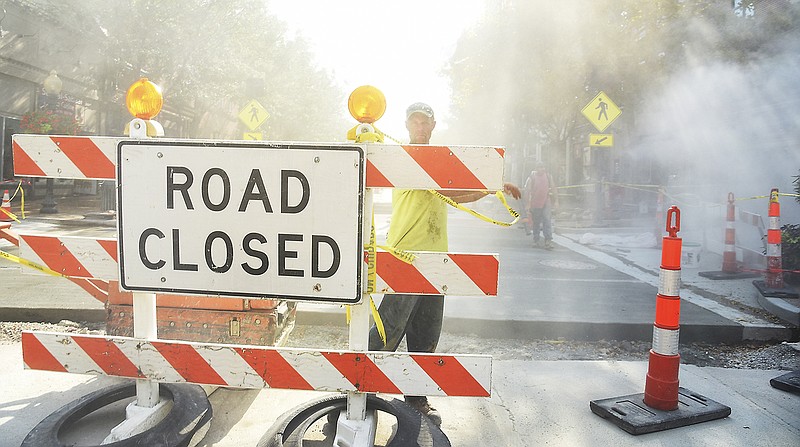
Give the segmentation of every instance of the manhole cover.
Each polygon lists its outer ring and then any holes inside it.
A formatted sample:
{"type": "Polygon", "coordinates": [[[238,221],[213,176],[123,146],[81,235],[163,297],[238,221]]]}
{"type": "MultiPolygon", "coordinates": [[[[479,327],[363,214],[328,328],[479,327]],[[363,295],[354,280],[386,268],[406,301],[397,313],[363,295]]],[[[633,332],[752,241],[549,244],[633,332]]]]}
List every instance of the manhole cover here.
{"type": "Polygon", "coordinates": [[[573,270],[588,270],[595,269],[598,267],[594,264],[578,261],[562,260],[540,260],[539,263],[546,266],[557,268],[573,270]]]}

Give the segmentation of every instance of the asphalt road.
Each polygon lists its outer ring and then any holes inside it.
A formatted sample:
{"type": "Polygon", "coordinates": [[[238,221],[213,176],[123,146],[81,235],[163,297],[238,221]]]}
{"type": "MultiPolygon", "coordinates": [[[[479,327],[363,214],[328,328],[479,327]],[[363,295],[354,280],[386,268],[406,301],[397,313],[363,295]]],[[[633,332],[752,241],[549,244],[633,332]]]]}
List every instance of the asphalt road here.
{"type": "MultiPolygon", "coordinates": [[[[580,245],[568,237],[557,235],[554,250],[535,248],[519,226],[509,228],[490,224],[454,210],[450,216],[450,251],[469,253],[498,253],[500,261],[500,283],[497,297],[447,297],[445,330],[497,337],[594,340],[605,339],[651,340],[661,252],[656,247],[610,251],[580,245]]],[[[682,283],[695,289],[681,291],[681,340],[735,343],[744,340],[789,340],[796,330],[789,328],[762,312],[751,312],[759,307],[753,298],[755,290],[749,280],[698,282],[697,269],[683,269],[682,283]]],[[[7,319],[20,319],[57,321],[62,318],[78,320],[104,319],[103,305],[66,280],[38,275],[20,274],[20,266],[3,259],[0,263],[0,281],[9,293],[0,295],[0,309],[7,319]]],[[[20,232],[67,234],[90,237],[115,237],[113,226],[64,224],[29,220],[14,227],[20,232]]],[[[301,322],[342,322],[342,307],[304,302],[299,308],[301,322]]],[[[375,214],[379,243],[388,226],[389,214],[375,214]]],[[[3,249],[14,253],[15,247],[6,244],[3,249]]],[[[647,230],[631,228],[626,235],[647,230]]],[[[707,263],[719,262],[707,255],[707,263]]]]}

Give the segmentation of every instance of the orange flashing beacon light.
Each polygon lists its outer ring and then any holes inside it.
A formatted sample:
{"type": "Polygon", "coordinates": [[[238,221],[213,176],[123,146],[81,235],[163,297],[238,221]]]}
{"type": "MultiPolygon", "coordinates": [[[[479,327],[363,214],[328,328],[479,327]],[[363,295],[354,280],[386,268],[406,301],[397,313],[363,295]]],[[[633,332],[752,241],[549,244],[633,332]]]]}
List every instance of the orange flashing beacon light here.
{"type": "Polygon", "coordinates": [[[130,86],[126,94],[126,106],[129,112],[137,118],[145,120],[151,120],[160,112],[163,105],[163,96],[160,87],[146,78],[141,78],[130,86]]]}
{"type": "Polygon", "coordinates": [[[348,101],[348,108],[351,115],[360,123],[372,124],[383,116],[386,109],[386,99],[384,95],[378,88],[368,85],[357,87],[350,95],[348,101]]]}

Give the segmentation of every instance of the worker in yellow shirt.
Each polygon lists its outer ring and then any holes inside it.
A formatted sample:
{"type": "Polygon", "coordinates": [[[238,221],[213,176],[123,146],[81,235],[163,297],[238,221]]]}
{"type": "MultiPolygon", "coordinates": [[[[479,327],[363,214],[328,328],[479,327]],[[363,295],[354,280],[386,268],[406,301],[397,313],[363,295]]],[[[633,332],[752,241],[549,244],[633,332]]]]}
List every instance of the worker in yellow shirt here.
{"type": "MultiPolygon", "coordinates": [[[[386,337],[385,344],[373,324],[369,337],[369,351],[395,351],[405,335],[408,352],[435,352],[441,332],[444,306],[444,295],[415,295],[393,294],[384,296],[378,311],[384,326],[386,337]]],[[[392,197],[393,209],[386,243],[390,246],[402,250],[448,252],[447,223],[447,203],[427,190],[414,190],[394,189],[392,197]]],[[[432,108],[424,103],[415,103],[407,108],[406,126],[411,144],[429,144],[436,123],[432,108]]],[[[441,416],[429,403],[425,396],[405,396],[406,403],[428,417],[437,425],[441,425],[441,416]]],[[[468,203],[485,196],[485,192],[477,191],[443,190],[440,193],[459,203],[468,203]]],[[[503,190],[518,199],[520,195],[519,188],[507,182],[503,190]]]]}

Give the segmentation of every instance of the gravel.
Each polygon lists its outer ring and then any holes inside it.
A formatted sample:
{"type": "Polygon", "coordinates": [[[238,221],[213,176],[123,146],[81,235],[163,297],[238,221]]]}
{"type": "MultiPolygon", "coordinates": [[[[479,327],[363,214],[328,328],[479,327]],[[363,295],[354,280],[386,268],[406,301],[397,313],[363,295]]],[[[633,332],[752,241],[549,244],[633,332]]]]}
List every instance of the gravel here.
{"type": "MultiPolygon", "coordinates": [[[[472,353],[491,354],[495,360],[594,360],[647,361],[651,342],[606,340],[595,341],[553,340],[530,340],[483,338],[477,335],[443,333],[437,351],[453,353],[472,353]]],[[[781,370],[800,370],[800,343],[773,342],[769,343],[744,343],[735,345],[698,343],[680,345],[681,363],[702,366],[748,369],[781,370]]],[[[296,326],[286,345],[290,347],[312,347],[328,349],[347,349],[348,343],[347,328],[335,326],[296,326]]],[[[404,351],[405,346],[399,348],[404,351]]]]}
{"type": "MultiPolygon", "coordinates": [[[[491,354],[495,360],[594,360],[647,361],[650,342],[605,340],[591,342],[567,340],[529,340],[482,338],[476,335],[442,333],[438,352],[461,353],[476,353],[491,354]]],[[[765,343],[744,343],[735,345],[698,343],[680,345],[681,363],[707,367],[776,370],[800,370],[800,343],[779,342],[765,343]]],[[[285,347],[297,347],[342,350],[348,348],[348,329],[343,326],[296,326],[286,342],[285,347]]],[[[104,323],[87,324],[63,320],[57,324],[22,322],[0,322],[0,342],[19,342],[22,330],[104,335],[104,323]]]]}

